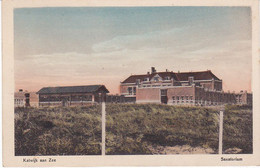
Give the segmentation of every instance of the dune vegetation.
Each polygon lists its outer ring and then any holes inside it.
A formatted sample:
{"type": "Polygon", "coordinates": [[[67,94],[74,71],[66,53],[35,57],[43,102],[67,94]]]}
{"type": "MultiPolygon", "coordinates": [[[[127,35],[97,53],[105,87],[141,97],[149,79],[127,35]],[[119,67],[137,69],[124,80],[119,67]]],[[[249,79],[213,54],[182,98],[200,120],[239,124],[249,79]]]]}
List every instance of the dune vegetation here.
{"type": "MultiPolygon", "coordinates": [[[[157,154],[156,150],[160,149],[177,147],[184,148],[190,147],[197,150],[204,149],[209,149],[207,153],[218,153],[218,134],[219,112],[213,108],[195,107],[179,107],[166,105],[152,104],[106,104],[106,154],[110,155],[149,154],[157,154]]],[[[15,155],[101,155],[101,105],[94,105],[83,107],[56,107],[34,108],[15,108],[15,155]]],[[[232,153],[232,149],[236,148],[239,153],[252,153],[252,112],[251,107],[243,106],[226,106],[224,117],[224,125],[223,150],[227,153],[232,153]]],[[[169,149],[165,152],[160,154],[172,154],[169,149]]]]}

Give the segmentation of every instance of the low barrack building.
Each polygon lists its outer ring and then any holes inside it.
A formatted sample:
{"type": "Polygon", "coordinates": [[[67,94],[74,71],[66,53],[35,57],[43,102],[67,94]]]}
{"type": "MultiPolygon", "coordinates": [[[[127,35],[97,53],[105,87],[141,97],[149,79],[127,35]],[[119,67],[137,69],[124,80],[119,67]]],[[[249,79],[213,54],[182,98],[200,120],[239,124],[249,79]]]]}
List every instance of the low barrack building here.
{"type": "Polygon", "coordinates": [[[39,106],[69,106],[86,105],[96,103],[98,103],[102,101],[105,101],[106,94],[110,92],[107,89],[104,85],[89,85],[85,86],[75,86],[55,87],[45,87],[39,90],[37,93],[39,96],[39,106]]]}

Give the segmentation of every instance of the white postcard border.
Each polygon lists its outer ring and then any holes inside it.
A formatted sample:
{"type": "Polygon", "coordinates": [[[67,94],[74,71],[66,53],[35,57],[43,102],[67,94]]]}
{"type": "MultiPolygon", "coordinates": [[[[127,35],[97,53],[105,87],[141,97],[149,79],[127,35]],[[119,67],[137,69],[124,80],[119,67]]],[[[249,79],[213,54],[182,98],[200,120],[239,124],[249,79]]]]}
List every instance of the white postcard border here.
{"type": "Polygon", "coordinates": [[[260,63],[258,46],[259,42],[259,27],[258,4],[257,0],[201,0],[166,0],[162,1],[144,0],[141,1],[137,0],[80,0],[82,1],[74,0],[4,0],[2,4],[2,19],[3,58],[3,141],[3,162],[4,166],[30,166],[37,167],[46,166],[44,167],[54,166],[58,167],[63,166],[68,166],[72,167],[77,166],[157,166],[193,166],[212,165],[216,166],[229,165],[239,166],[246,165],[260,165],[260,132],[258,128],[260,128],[260,84],[259,80],[260,76],[260,63]],[[253,154],[238,154],[220,155],[216,154],[208,155],[139,155],[87,156],[14,156],[14,101],[13,97],[14,89],[14,54],[13,11],[14,8],[35,7],[81,7],[83,6],[90,6],[94,7],[101,6],[246,6],[251,7],[252,13],[252,65],[253,71],[252,76],[253,108],[253,154]],[[43,163],[23,162],[24,158],[31,159],[35,158],[42,159],[56,158],[56,162],[51,162],[43,163]],[[229,158],[233,157],[243,158],[243,161],[221,161],[221,157],[229,158]]]}

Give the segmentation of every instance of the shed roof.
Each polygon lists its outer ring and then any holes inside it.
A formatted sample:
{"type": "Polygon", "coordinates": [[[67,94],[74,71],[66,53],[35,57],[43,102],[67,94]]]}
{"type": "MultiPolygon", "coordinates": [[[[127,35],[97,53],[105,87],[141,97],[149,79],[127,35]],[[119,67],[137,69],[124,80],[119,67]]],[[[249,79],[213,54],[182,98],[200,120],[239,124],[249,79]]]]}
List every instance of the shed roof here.
{"type": "Polygon", "coordinates": [[[104,91],[104,92],[109,93],[109,92],[105,86],[103,85],[87,85],[83,86],[75,86],[53,87],[45,87],[41,89],[36,93],[39,94],[53,94],[70,93],[92,93],[104,91]]]}

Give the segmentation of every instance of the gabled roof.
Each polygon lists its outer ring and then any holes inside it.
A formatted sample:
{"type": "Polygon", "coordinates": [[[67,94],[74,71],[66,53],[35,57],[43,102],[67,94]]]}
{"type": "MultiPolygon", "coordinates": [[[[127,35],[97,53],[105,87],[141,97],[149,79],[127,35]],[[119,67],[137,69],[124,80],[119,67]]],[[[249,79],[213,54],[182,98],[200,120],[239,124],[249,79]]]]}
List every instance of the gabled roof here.
{"type": "Polygon", "coordinates": [[[49,94],[72,93],[92,93],[101,91],[105,91],[106,93],[110,93],[104,85],[87,85],[85,86],[73,86],[57,87],[45,87],[41,89],[36,93],[39,94],[49,94]]]}
{"type": "Polygon", "coordinates": [[[150,81],[151,79],[151,78],[157,74],[164,79],[168,76],[172,78],[177,81],[188,81],[189,76],[190,77],[194,77],[194,80],[212,80],[210,79],[221,80],[213,74],[210,70],[205,71],[189,72],[177,72],[179,73],[173,72],[157,72],[150,74],[136,75],[132,75],[130,76],[121,83],[135,83],[139,78],[142,82],[145,78],[149,78],[150,81]]]}
{"type": "Polygon", "coordinates": [[[150,74],[134,75],[132,75],[130,76],[121,83],[134,83],[138,80],[136,79],[140,79],[142,82],[145,78],[149,78],[149,80],[157,74],[164,79],[167,77],[169,77],[173,78],[173,79],[178,81],[178,78],[175,73],[171,72],[157,72],[150,74]]]}
{"type": "Polygon", "coordinates": [[[176,73],[176,74],[178,77],[180,81],[188,81],[189,76],[190,77],[194,77],[194,80],[212,80],[210,79],[221,80],[213,74],[210,70],[206,70],[208,71],[191,72],[184,72],[176,73]]]}

